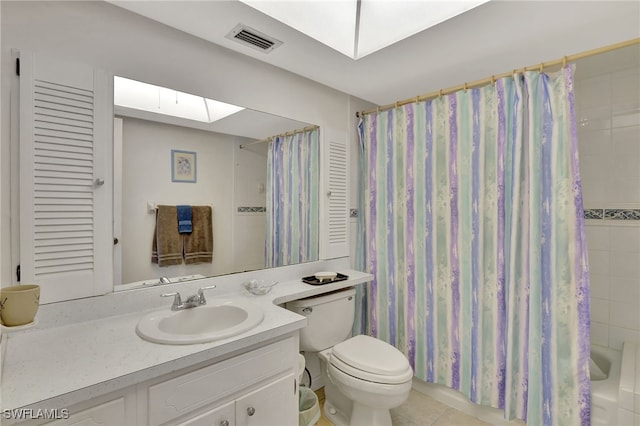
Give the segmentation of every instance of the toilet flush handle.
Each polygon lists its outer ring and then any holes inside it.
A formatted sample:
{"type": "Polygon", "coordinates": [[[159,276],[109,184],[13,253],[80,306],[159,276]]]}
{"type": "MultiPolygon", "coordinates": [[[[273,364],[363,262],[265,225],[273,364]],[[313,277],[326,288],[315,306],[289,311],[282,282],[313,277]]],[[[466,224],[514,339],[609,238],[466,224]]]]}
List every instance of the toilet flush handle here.
{"type": "Polygon", "coordinates": [[[314,310],[310,307],[306,307],[302,309],[302,312],[306,314],[312,313],[313,311],[314,310]]]}

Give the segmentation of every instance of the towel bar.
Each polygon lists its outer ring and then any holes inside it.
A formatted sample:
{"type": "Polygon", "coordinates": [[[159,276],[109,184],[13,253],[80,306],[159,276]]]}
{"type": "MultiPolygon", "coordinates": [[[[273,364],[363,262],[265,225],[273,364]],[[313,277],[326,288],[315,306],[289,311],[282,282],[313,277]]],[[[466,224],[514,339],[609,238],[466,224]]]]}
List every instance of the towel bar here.
{"type": "MultiPolygon", "coordinates": [[[[159,203],[155,201],[148,201],[146,202],[147,212],[150,214],[155,214],[158,204],[163,205],[175,205],[172,203],[159,203]]],[[[212,204],[197,204],[199,205],[207,205],[213,208],[212,204]]],[[[190,204],[188,203],[176,203],[179,204],[190,204]]],[[[192,204],[195,205],[197,205],[196,204],[192,204]]]]}

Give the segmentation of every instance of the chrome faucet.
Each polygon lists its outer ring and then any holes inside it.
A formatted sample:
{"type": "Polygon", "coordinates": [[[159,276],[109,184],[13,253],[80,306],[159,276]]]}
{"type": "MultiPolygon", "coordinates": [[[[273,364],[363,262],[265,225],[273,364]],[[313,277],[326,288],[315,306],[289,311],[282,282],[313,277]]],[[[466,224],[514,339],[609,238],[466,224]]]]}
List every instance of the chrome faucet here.
{"type": "Polygon", "coordinates": [[[159,279],[160,284],[166,284],[171,283],[170,279],[168,277],[164,276],[163,276],[159,278],[159,279]]]}
{"type": "Polygon", "coordinates": [[[175,311],[192,308],[203,305],[206,305],[206,299],[204,295],[204,290],[207,290],[216,288],[216,285],[213,285],[199,288],[197,294],[191,296],[187,298],[185,302],[182,302],[181,296],[179,292],[168,293],[164,293],[159,296],[164,297],[169,297],[174,296],[173,302],[171,306],[171,310],[175,311]]]}

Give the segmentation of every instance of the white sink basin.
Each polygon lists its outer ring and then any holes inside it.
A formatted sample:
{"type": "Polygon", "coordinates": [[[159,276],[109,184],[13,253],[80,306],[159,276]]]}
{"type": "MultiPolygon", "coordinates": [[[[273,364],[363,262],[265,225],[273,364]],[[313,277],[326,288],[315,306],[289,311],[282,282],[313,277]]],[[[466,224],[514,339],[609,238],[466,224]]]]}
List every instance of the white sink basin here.
{"type": "Polygon", "coordinates": [[[207,305],[176,311],[167,310],[152,312],[142,317],[138,323],[136,330],[139,336],[146,340],[157,343],[170,344],[188,344],[208,342],[225,338],[240,334],[253,328],[262,322],[264,314],[261,308],[253,303],[240,300],[214,300],[207,301],[207,305]]]}

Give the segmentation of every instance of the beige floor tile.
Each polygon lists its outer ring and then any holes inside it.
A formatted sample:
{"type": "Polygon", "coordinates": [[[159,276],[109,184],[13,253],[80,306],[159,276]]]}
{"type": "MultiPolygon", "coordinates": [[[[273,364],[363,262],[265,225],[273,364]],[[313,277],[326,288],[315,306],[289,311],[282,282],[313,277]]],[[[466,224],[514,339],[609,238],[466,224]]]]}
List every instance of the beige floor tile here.
{"type": "Polygon", "coordinates": [[[409,421],[419,425],[431,425],[450,407],[437,401],[430,397],[414,390],[412,390],[408,399],[405,403],[398,407],[391,410],[393,420],[393,415],[402,417],[409,421]]]}
{"type": "Polygon", "coordinates": [[[422,425],[401,414],[392,411],[391,413],[392,425],[395,426],[422,426],[422,425]]]}
{"type": "MultiPolygon", "coordinates": [[[[489,424],[482,421],[439,402],[428,396],[416,391],[412,390],[406,403],[391,410],[392,426],[487,426],[489,424]]],[[[324,397],[324,388],[316,391],[320,402],[321,416],[316,426],[335,426],[324,415],[323,411],[324,397]]]]}
{"type": "Polygon", "coordinates": [[[435,423],[433,423],[433,426],[462,426],[460,425],[469,426],[490,426],[490,424],[483,421],[477,418],[452,408],[448,408],[442,416],[439,417],[435,423]]]}
{"type": "Polygon", "coordinates": [[[316,426],[335,426],[323,415],[322,414],[319,420],[316,424],[316,426]]]}

